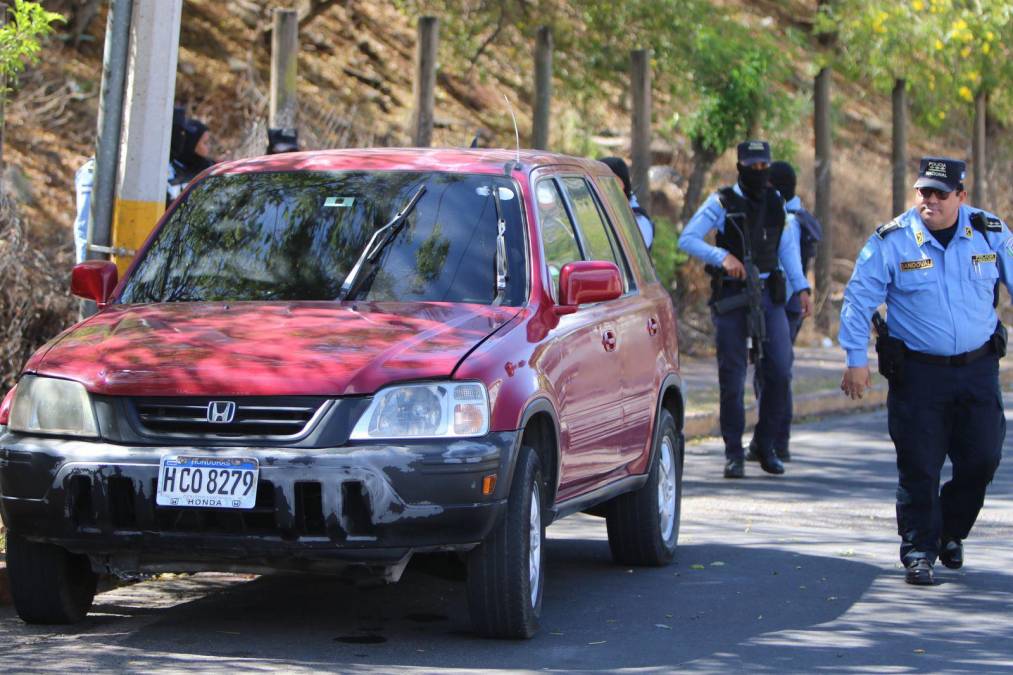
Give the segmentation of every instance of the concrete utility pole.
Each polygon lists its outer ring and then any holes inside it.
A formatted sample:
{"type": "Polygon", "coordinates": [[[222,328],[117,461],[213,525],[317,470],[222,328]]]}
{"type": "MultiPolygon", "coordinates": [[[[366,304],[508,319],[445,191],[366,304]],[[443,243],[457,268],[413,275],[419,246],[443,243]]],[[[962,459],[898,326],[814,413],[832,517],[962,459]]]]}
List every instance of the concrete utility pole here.
{"type": "Polygon", "coordinates": [[[532,148],[547,149],[549,145],[550,110],[552,86],[552,71],[553,41],[551,28],[546,25],[538,29],[536,44],[535,67],[535,95],[533,121],[532,148]]]}
{"type": "Polygon", "coordinates": [[[182,4],[182,0],[134,0],[130,32],[130,59],[128,67],[119,167],[113,221],[113,246],[124,249],[113,257],[122,274],[133,259],[134,252],[142,245],[165,209],[170,141],[182,4]]]}
{"type": "Polygon", "coordinates": [[[297,103],[296,98],[298,49],[298,12],[292,9],[275,9],[272,36],[272,55],[270,81],[270,103],[269,124],[270,128],[296,128],[297,103]]]}
{"type": "Polygon", "coordinates": [[[650,209],[649,171],[651,159],[650,151],[651,135],[651,83],[650,50],[636,50],[631,52],[631,84],[632,100],[631,149],[632,159],[631,176],[632,190],[636,195],[639,204],[645,208],[650,209]]]}
{"type": "Polygon", "coordinates": [[[438,35],[438,18],[427,16],[419,18],[416,55],[415,64],[416,68],[414,82],[414,118],[412,128],[412,136],[413,144],[418,147],[427,147],[431,145],[434,122],[434,110],[436,75],[438,35]]]}
{"type": "Polygon", "coordinates": [[[87,257],[91,259],[102,258],[108,253],[111,240],[111,229],[122,128],[124,94],[130,39],[130,29],[133,0],[112,0],[108,14],[105,40],[96,147],[96,162],[92,192],[88,240],[89,247],[87,257]]]}

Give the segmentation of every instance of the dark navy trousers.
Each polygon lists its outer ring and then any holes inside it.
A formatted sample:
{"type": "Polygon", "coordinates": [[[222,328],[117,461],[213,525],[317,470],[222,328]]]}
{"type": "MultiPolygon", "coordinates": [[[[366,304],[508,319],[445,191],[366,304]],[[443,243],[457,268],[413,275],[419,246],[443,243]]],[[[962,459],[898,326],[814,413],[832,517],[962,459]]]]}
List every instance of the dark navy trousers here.
{"type": "Polygon", "coordinates": [[[903,380],[898,384],[890,383],[888,398],[888,427],[897,452],[898,482],[896,506],[901,559],[905,562],[915,557],[925,557],[934,562],[938,554],[941,537],[966,539],[983,505],[986,490],[1000,462],[1006,427],[998,371],[998,357],[989,355],[965,366],[932,365],[906,359],[903,368],[903,380]],[[941,473],[947,456],[952,464],[952,479],[940,488],[941,473]]]}
{"type": "MultiPolygon", "coordinates": [[[[712,310],[712,319],[715,326],[720,398],[720,425],[727,459],[743,458],[742,437],[745,425],[744,403],[743,398],[748,366],[747,321],[748,308],[742,308],[719,315],[712,310]]],[[[788,324],[784,305],[771,302],[769,293],[764,291],[764,306],[767,338],[764,343],[762,365],[756,377],[759,390],[759,419],[753,433],[760,451],[766,453],[773,448],[774,438],[790,411],[788,402],[792,353],[788,324]]]]}

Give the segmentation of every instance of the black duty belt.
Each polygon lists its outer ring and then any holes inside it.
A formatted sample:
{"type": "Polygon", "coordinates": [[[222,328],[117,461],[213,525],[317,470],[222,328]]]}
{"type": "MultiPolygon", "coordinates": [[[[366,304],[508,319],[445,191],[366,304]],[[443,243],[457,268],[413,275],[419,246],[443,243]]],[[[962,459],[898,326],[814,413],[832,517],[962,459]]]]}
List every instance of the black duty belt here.
{"type": "Polygon", "coordinates": [[[951,366],[962,366],[970,364],[984,356],[995,353],[991,340],[978,348],[964,353],[948,356],[929,354],[912,350],[905,346],[905,357],[918,362],[934,365],[951,366]]]}

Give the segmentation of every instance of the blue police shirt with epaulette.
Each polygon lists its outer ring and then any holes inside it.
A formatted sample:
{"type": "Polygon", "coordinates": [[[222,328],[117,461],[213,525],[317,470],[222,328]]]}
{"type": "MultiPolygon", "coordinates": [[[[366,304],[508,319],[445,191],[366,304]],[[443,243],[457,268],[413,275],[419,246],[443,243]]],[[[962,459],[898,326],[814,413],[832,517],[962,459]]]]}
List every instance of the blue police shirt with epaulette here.
{"type": "MultiPolygon", "coordinates": [[[[682,250],[710,265],[719,267],[729,252],[722,248],[710,244],[704,239],[711,230],[724,231],[726,215],[718,194],[714,192],[697,211],[684,228],[678,243],[682,250]]],[[[793,293],[809,289],[808,281],[802,271],[799,234],[799,228],[791,215],[786,213],[786,224],[779,243],[778,253],[779,267],[784,271],[789,290],[793,293]]],[[[733,188],[737,194],[742,195],[741,187],[736,183],[733,188]]]]}
{"type": "Polygon", "coordinates": [[[853,274],[846,288],[841,315],[839,343],[846,352],[848,367],[866,366],[871,316],[884,301],[887,307],[887,323],[890,335],[902,340],[909,349],[930,354],[950,356],[978,349],[991,337],[998,319],[993,304],[995,282],[999,279],[1010,291],[1013,277],[1013,239],[1007,226],[994,215],[963,204],[959,209],[956,234],[945,250],[929,231],[915,207],[876,230],[860,252],[853,274]],[[983,233],[973,226],[971,218],[977,211],[985,215],[983,233]]]}

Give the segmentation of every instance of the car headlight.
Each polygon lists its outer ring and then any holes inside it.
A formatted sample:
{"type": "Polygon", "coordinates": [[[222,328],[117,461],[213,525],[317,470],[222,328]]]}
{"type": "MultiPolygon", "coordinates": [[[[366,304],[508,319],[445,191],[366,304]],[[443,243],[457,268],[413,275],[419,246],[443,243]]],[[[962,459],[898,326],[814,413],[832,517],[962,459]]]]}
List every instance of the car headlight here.
{"type": "Polygon", "coordinates": [[[77,382],[59,379],[26,375],[19,381],[12,406],[9,423],[10,430],[25,433],[38,433],[98,437],[98,429],[90,398],[84,386],[77,382]]]}
{"type": "Polygon", "coordinates": [[[395,386],[379,391],[352,431],[351,440],[362,440],[446,437],[467,437],[486,435],[489,427],[489,407],[487,390],[483,384],[475,382],[449,383],[451,382],[395,386]]]}

